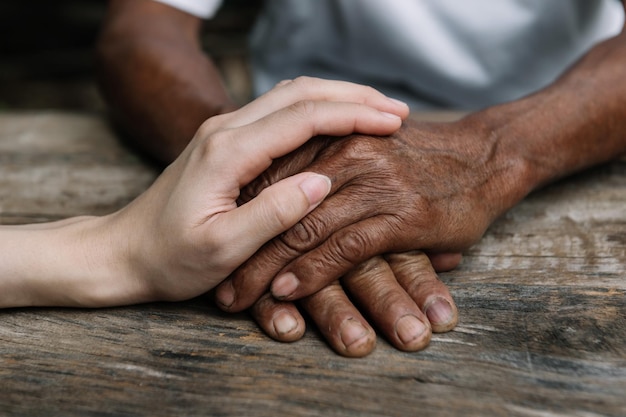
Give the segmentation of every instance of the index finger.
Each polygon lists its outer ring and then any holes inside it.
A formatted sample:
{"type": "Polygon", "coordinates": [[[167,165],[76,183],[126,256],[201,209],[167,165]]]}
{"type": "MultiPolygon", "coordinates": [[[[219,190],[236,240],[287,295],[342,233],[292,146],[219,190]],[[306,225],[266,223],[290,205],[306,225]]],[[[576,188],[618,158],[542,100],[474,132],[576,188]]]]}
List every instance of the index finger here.
{"type": "Polygon", "coordinates": [[[213,172],[222,172],[235,177],[241,186],[247,184],[269,167],[273,160],[294,150],[311,138],[318,135],[342,136],[355,132],[364,132],[375,135],[387,135],[400,128],[402,121],[398,116],[379,111],[367,105],[341,102],[311,101],[301,101],[270,114],[250,124],[236,128],[223,130],[214,133],[202,144],[198,157],[209,161],[205,166],[213,172]]]}
{"type": "Polygon", "coordinates": [[[405,103],[389,98],[374,88],[367,86],[344,81],[330,80],[304,76],[291,80],[286,80],[255,100],[233,113],[226,115],[227,119],[224,127],[236,127],[245,125],[253,122],[274,112],[304,100],[338,102],[347,102],[369,106],[383,112],[394,114],[404,119],[409,116],[409,108],[405,103]]]}

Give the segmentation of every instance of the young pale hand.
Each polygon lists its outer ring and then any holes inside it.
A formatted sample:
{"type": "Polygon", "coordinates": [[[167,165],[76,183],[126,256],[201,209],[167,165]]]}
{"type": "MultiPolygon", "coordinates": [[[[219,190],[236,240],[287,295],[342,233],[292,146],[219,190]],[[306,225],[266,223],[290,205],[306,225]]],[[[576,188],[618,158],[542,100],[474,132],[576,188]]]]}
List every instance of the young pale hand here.
{"type": "Polygon", "coordinates": [[[276,88],[238,111],[212,118],[203,124],[189,145],[177,160],[164,171],[151,188],[124,209],[109,218],[124,254],[125,264],[130,266],[125,274],[137,288],[129,290],[130,299],[119,300],[125,303],[155,300],[181,300],[199,295],[214,287],[269,240],[292,226],[319,204],[331,188],[329,178],[310,172],[297,174],[269,187],[248,203],[238,207],[236,203],[240,189],[268,168],[273,160],[293,150],[315,135],[346,135],[356,131],[377,135],[387,135],[397,130],[408,113],[406,105],[390,99],[370,88],[349,83],[308,78],[301,78],[279,84],[276,88]]]}
{"type": "Polygon", "coordinates": [[[329,192],[331,186],[329,178],[310,172],[303,172],[272,185],[252,200],[238,207],[236,202],[241,189],[271,165],[273,160],[293,150],[315,135],[346,135],[356,131],[379,135],[389,134],[397,130],[408,113],[406,105],[390,99],[371,88],[348,83],[307,78],[282,83],[264,96],[235,112],[212,118],[205,122],[180,157],[168,167],[149,189],[120,211],[104,217],[84,216],[46,224],[0,227],[0,248],[6,256],[0,266],[0,307],[45,305],[93,307],[119,305],[160,300],[181,300],[197,296],[211,289],[273,237],[288,229],[314,208],[329,192]]]}

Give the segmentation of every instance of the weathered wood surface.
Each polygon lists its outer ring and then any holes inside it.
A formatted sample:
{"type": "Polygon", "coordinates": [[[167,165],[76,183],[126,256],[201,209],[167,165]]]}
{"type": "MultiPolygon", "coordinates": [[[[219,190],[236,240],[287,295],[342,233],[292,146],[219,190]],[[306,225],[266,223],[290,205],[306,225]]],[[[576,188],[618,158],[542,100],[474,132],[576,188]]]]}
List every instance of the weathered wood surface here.
{"type": "MultiPolygon", "coordinates": [[[[225,315],[212,306],[209,296],[182,303],[163,303],[99,310],[46,309],[14,309],[0,312],[0,415],[22,416],[81,415],[114,416],[418,416],[626,416],[626,158],[538,191],[493,225],[482,241],[467,253],[459,269],[441,276],[450,287],[460,309],[460,325],[452,332],[435,336],[430,346],[420,353],[400,353],[380,339],[374,354],[362,359],[345,359],[334,354],[313,329],[296,344],[280,344],[265,337],[245,314],[225,315]]],[[[0,222],[8,224],[59,218],[84,213],[102,214],[121,207],[148,186],[158,172],[121,146],[99,116],[41,113],[0,115],[0,222]]]]}

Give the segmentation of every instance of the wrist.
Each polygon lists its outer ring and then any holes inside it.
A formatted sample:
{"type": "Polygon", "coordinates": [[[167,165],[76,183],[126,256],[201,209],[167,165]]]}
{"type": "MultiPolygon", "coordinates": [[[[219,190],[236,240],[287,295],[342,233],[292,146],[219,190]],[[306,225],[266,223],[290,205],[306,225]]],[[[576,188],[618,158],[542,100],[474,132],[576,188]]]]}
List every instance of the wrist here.
{"type": "Polygon", "coordinates": [[[518,124],[519,115],[527,112],[523,102],[518,102],[496,106],[474,113],[459,121],[466,129],[468,128],[478,136],[486,147],[484,163],[491,165],[493,187],[500,191],[497,197],[498,201],[496,205],[500,207],[498,215],[514,206],[532,191],[542,185],[550,174],[537,164],[536,150],[528,139],[533,133],[524,130],[531,125],[524,122],[518,124]]]}
{"type": "Polygon", "coordinates": [[[621,71],[626,60],[626,31],[595,46],[575,65],[552,84],[542,90],[521,99],[486,109],[472,116],[483,123],[488,131],[514,152],[526,169],[529,191],[579,171],[610,161],[626,151],[624,110],[626,106],[626,90],[621,71]]]}
{"type": "MultiPolygon", "coordinates": [[[[432,175],[432,180],[444,183],[453,181],[446,190],[456,190],[455,193],[467,195],[467,204],[477,223],[483,222],[487,225],[520,201],[534,188],[536,180],[531,166],[520,149],[520,144],[506,131],[507,125],[490,113],[484,111],[471,114],[459,120],[448,123],[421,123],[411,126],[415,122],[408,121],[409,129],[415,129],[410,136],[423,138],[418,141],[425,142],[423,151],[432,156],[439,153],[441,159],[438,170],[449,167],[437,175],[432,175]]],[[[452,198],[445,194],[440,198],[452,198]]]]}
{"type": "Polygon", "coordinates": [[[133,303],[140,299],[140,291],[129,272],[128,263],[125,259],[123,245],[115,241],[113,232],[107,226],[109,220],[105,217],[78,217],[62,221],[38,225],[18,226],[6,226],[0,228],[0,245],[3,255],[0,265],[0,307],[53,306],[82,307],[101,307],[133,303]]]}

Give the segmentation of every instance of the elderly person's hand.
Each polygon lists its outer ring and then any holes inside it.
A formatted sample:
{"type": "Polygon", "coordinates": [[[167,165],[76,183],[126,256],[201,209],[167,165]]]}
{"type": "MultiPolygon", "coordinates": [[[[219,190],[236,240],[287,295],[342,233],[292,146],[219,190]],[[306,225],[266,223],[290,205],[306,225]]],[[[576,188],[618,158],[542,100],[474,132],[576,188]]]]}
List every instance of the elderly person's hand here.
{"type": "MultiPolygon", "coordinates": [[[[353,300],[395,347],[408,351],[419,350],[428,344],[432,331],[443,332],[453,329],[458,319],[456,307],[450,293],[434,272],[452,269],[460,260],[459,253],[444,253],[460,249],[444,247],[429,253],[433,265],[423,252],[398,253],[370,259],[343,276],[353,264],[335,275],[326,275],[326,263],[339,259],[333,252],[319,255],[302,275],[313,290],[294,295],[293,299],[312,294],[301,303],[334,349],[347,356],[363,356],[371,351],[375,343],[375,335],[371,327],[352,303],[353,300]],[[340,277],[342,286],[335,283],[316,293],[316,289],[340,277]],[[343,290],[347,291],[352,299],[347,297],[343,290]]],[[[261,190],[284,176],[313,165],[334,178],[341,178],[332,198],[290,231],[268,244],[218,289],[217,304],[227,311],[239,311],[251,305],[268,287],[269,281],[287,262],[326,239],[335,226],[350,215],[364,212],[377,217],[384,209],[393,215],[400,198],[410,193],[412,164],[393,168],[398,161],[392,159],[395,154],[403,164],[411,157],[403,148],[409,133],[405,129],[386,139],[359,136],[342,139],[333,144],[326,138],[318,138],[278,161],[256,181],[243,190],[241,201],[247,201],[261,190]],[[406,188],[395,193],[392,187],[403,183],[406,188]],[[334,163],[329,167],[324,164],[330,160],[334,163]],[[394,169],[405,169],[400,174],[394,169]],[[388,149],[384,140],[390,140],[388,149]]],[[[304,330],[303,321],[293,305],[266,294],[252,308],[253,315],[267,333],[278,340],[297,340],[304,330]]],[[[411,250],[410,243],[393,251],[411,250]]],[[[372,237],[373,243],[386,238],[382,235],[372,237]]],[[[425,180],[421,183],[427,190],[431,188],[425,180]]],[[[355,265],[362,261],[350,255],[355,265]]],[[[427,141],[429,148],[438,145],[427,141]]],[[[367,252],[368,247],[358,248],[367,252]]],[[[428,225],[428,218],[422,224],[428,225]]]]}
{"type": "MultiPolygon", "coordinates": [[[[416,351],[428,346],[432,332],[444,332],[452,329],[457,323],[457,310],[449,291],[438,278],[429,258],[423,253],[416,251],[406,253],[389,255],[384,258],[378,256],[360,264],[338,281],[333,282],[319,291],[298,301],[300,305],[309,315],[332,348],[341,355],[353,357],[365,356],[373,350],[376,344],[376,329],[397,348],[404,351],[416,351]]],[[[279,341],[295,341],[304,334],[305,324],[296,306],[292,302],[277,300],[267,292],[251,308],[252,315],[267,334],[279,341]]],[[[435,263],[440,270],[453,268],[460,261],[460,254],[443,254],[435,256],[435,263]]]]}
{"type": "Polygon", "coordinates": [[[51,305],[91,307],[118,305],[159,300],[183,300],[202,294],[215,286],[268,240],[290,227],[319,204],[330,190],[329,178],[312,172],[303,172],[268,187],[247,203],[238,207],[236,203],[240,189],[269,167],[273,160],[295,149],[318,134],[346,135],[356,131],[385,135],[397,130],[408,111],[406,106],[387,98],[373,89],[348,83],[308,79],[283,83],[264,96],[235,112],[215,117],[204,123],[180,157],[168,167],[148,190],[120,211],[104,217],[85,216],[47,224],[0,227],[0,251],[4,254],[0,266],[0,307],[51,305]]]}
{"type": "MultiPolygon", "coordinates": [[[[431,124],[410,122],[389,138],[355,135],[333,142],[323,137],[312,140],[302,148],[282,158],[246,191],[253,195],[282,176],[305,169],[323,173],[334,180],[331,195],[324,203],[290,230],[266,245],[219,286],[216,294],[219,304],[229,312],[249,307],[271,287],[271,294],[279,300],[295,300],[312,294],[343,276],[343,286],[357,288],[349,290],[371,315],[379,318],[383,332],[395,346],[412,351],[398,330],[403,328],[403,317],[417,317],[422,325],[440,321],[438,330],[449,330],[456,322],[456,310],[448,292],[436,277],[422,253],[400,254],[415,249],[427,250],[436,263],[451,259],[449,268],[458,262],[458,255],[441,255],[462,251],[478,240],[495,217],[524,196],[526,191],[497,180],[503,177],[492,174],[508,170],[513,178],[524,176],[524,166],[503,149],[498,149],[486,134],[481,141],[472,131],[481,128],[470,119],[448,124],[431,124]],[[391,278],[372,280],[371,275],[395,277],[398,287],[391,298],[377,294],[383,282],[391,282],[391,278]],[[425,312],[429,320],[408,305],[411,299],[425,312]],[[385,253],[386,263],[381,257],[370,259],[385,253]],[[400,297],[401,289],[409,295],[400,297]],[[437,306],[428,314],[435,301],[437,306]],[[357,279],[365,273],[366,279],[357,279]]],[[[428,339],[424,336],[413,341],[413,347],[423,347],[428,339]]],[[[412,329],[418,331],[419,322],[412,329]]]]}
{"type": "MultiPolygon", "coordinates": [[[[308,314],[334,350],[345,356],[359,357],[367,355],[375,348],[376,334],[372,325],[386,337],[396,348],[406,351],[420,350],[428,345],[432,332],[443,332],[451,330],[457,324],[458,316],[456,306],[447,288],[438,278],[436,271],[447,271],[457,266],[462,256],[458,253],[432,253],[427,256],[423,252],[416,251],[400,254],[391,254],[385,257],[376,257],[364,262],[341,279],[341,283],[334,282],[312,295],[303,299],[299,304],[308,314]]],[[[288,342],[298,340],[305,332],[305,323],[294,303],[277,300],[267,292],[252,306],[251,313],[265,332],[276,340],[288,342]]],[[[245,203],[255,197],[262,188],[281,179],[290,165],[299,166],[298,159],[306,154],[305,148],[283,159],[264,172],[261,178],[242,190],[240,203],[245,203]]],[[[227,311],[240,311],[221,304],[218,298],[218,304],[227,311]]],[[[252,270],[251,277],[257,272],[252,270]]]]}
{"type": "MultiPolygon", "coordinates": [[[[521,99],[484,109],[454,123],[408,123],[397,134],[385,139],[355,135],[333,143],[324,138],[309,142],[305,148],[283,159],[284,172],[279,177],[305,169],[328,175],[333,181],[332,195],[325,203],[290,230],[268,244],[218,288],[217,299],[226,309],[235,310],[250,306],[271,286],[272,296],[284,300],[292,300],[311,294],[342,276],[360,263],[377,255],[417,249],[433,252],[462,251],[478,240],[492,221],[535,189],[555,180],[612,159],[626,151],[625,85],[622,70],[626,61],[626,30],[618,35],[597,44],[565,73],[546,88],[521,99]]],[[[262,190],[270,181],[259,181],[257,188],[262,190]]]]}

